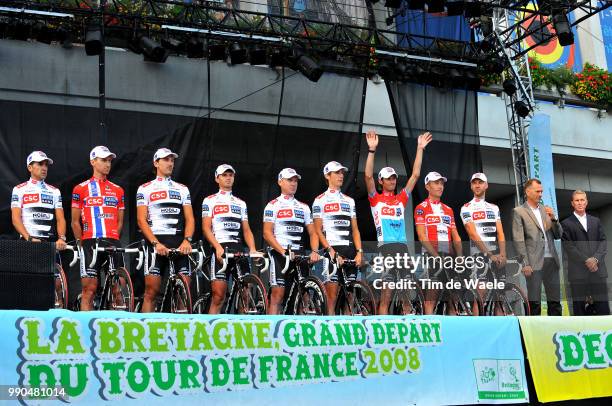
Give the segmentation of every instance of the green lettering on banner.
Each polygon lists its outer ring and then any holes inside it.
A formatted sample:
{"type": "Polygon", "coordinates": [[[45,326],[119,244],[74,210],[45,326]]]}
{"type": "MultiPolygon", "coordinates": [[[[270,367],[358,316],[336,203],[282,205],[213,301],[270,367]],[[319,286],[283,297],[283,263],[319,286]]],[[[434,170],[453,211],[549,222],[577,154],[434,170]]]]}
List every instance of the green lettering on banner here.
{"type": "Polygon", "coordinates": [[[146,364],[142,361],[137,360],[132,362],[129,366],[127,371],[127,375],[128,385],[130,386],[131,390],[137,393],[141,393],[149,388],[150,376],[149,370],[146,364]]]}
{"type": "Polygon", "coordinates": [[[77,329],[77,322],[70,322],[66,320],[62,320],[61,322],[60,332],[57,339],[58,341],[55,353],[58,354],[84,354],[85,350],[82,345],[80,335],[77,329]],[[72,351],[67,351],[69,347],[72,351]]]}
{"type": "Polygon", "coordinates": [[[296,370],[296,374],[295,376],[296,380],[309,380],[313,378],[310,373],[310,369],[307,356],[303,354],[298,354],[298,360],[296,370]]]}
{"type": "MultiPolygon", "coordinates": [[[[174,345],[176,351],[187,351],[186,342],[186,334],[189,330],[190,327],[189,324],[182,322],[169,322],[170,329],[174,332],[176,339],[174,345]]],[[[199,347],[202,340],[200,329],[201,323],[195,321],[195,330],[193,336],[193,340],[191,350],[197,351],[202,349],[199,347]],[[196,342],[196,336],[197,338],[197,345],[196,342]]]]}
{"type": "Polygon", "coordinates": [[[321,324],[320,326],[321,330],[320,339],[320,345],[325,346],[332,346],[336,345],[336,343],[332,334],[327,324],[321,324]]]}
{"type": "Polygon", "coordinates": [[[385,338],[384,327],[381,323],[372,323],[372,326],[374,338],[374,344],[376,345],[380,345],[384,343],[385,342],[385,338]]]}
{"type": "Polygon", "coordinates": [[[267,349],[272,348],[272,342],[270,338],[270,323],[265,321],[260,322],[256,322],[255,326],[256,326],[257,337],[258,341],[258,347],[261,349],[267,349]]]}
{"type": "Polygon", "coordinates": [[[110,382],[110,390],[107,391],[108,394],[113,395],[118,395],[123,392],[121,386],[122,379],[121,378],[121,374],[125,369],[125,362],[104,362],[102,365],[102,370],[107,376],[109,380],[103,380],[103,382],[110,382]]]}
{"type": "Polygon", "coordinates": [[[231,338],[227,332],[228,328],[228,322],[222,321],[217,321],[214,326],[213,331],[213,342],[217,349],[222,351],[231,348],[231,338]],[[222,335],[225,339],[225,341],[222,341],[222,335]]]}
{"type": "Polygon", "coordinates": [[[180,388],[186,390],[186,389],[199,388],[202,386],[197,377],[200,375],[200,366],[195,360],[189,359],[182,359],[178,361],[181,380],[180,381],[180,388]]]}
{"type": "Polygon", "coordinates": [[[60,385],[66,392],[69,397],[78,397],[84,392],[89,382],[88,373],[89,365],[85,363],[59,363],[61,364],[56,364],[60,372],[60,385]],[[72,379],[76,377],[76,382],[72,379]],[[71,369],[77,370],[76,372],[72,370],[71,369]]]}
{"type": "Polygon", "coordinates": [[[274,362],[274,356],[260,356],[259,359],[259,381],[262,383],[267,383],[270,381],[269,374],[271,371],[271,366],[274,362]]]}
{"type": "Polygon", "coordinates": [[[607,363],[601,350],[601,333],[591,333],[589,334],[583,333],[582,337],[584,341],[587,355],[587,365],[591,368],[603,368],[607,367],[607,363]]]}
{"type": "Polygon", "coordinates": [[[277,365],[277,381],[281,382],[284,381],[289,381],[293,380],[290,374],[291,360],[289,356],[285,355],[277,356],[275,358],[277,365]]]}
{"type": "Polygon", "coordinates": [[[98,333],[98,352],[103,353],[113,354],[119,352],[121,349],[121,342],[119,336],[119,332],[120,328],[115,322],[111,321],[100,321],[97,323],[98,333]]]}
{"type": "Polygon", "coordinates": [[[351,333],[351,325],[347,323],[334,323],[334,327],[337,339],[337,345],[343,346],[346,345],[353,345],[353,337],[351,333]]]}
{"type": "Polygon", "coordinates": [[[420,335],[419,333],[417,324],[411,322],[410,327],[410,343],[420,343],[421,341],[420,335]]]}
{"type": "Polygon", "coordinates": [[[255,348],[254,339],[254,335],[252,330],[253,324],[245,322],[243,323],[238,323],[234,324],[234,334],[236,343],[235,346],[236,349],[245,349],[245,340],[246,342],[246,348],[255,348]]]}
{"type": "Polygon", "coordinates": [[[174,386],[176,379],[176,360],[165,360],[163,361],[157,360],[155,361],[150,361],[153,369],[153,378],[155,383],[158,388],[164,391],[168,391],[174,386]],[[167,377],[164,380],[164,374],[167,377]],[[163,365],[166,368],[162,368],[163,365]]]}
{"type": "Polygon", "coordinates": [[[330,361],[328,352],[321,354],[313,354],[314,364],[314,375],[315,379],[328,378],[331,376],[330,369],[330,361]]]}
{"type": "Polygon", "coordinates": [[[121,323],[124,332],[123,337],[124,341],[123,346],[125,352],[145,352],[146,350],[143,344],[146,333],[144,327],[140,321],[131,321],[123,320],[121,323]]]}
{"type": "Polygon", "coordinates": [[[165,331],[167,324],[166,322],[159,322],[151,321],[147,323],[149,328],[149,333],[150,351],[155,352],[168,352],[169,350],[168,343],[161,342],[164,340],[163,331],[165,331]]]}
{"type": "Polygon", "coordinates": [[[26,345],[26,354],[51,354],[51,344],[47,341],[45,344],[41,344],[40,328],[42,321],[37,319],[30,319],[22,323],[26,326],[25,336],[27,344],[26,345]]]}
{"type": "MultiPolygon", "coordinates": [[[[195,325],[195,331],[194,331],[192,344],[190,350],[193,351],[212,350],[212,346],[210,341],[210,337],[206,328],[205,324],[200,322],[196,322],[195,325]]],[[[184,335],[182,339],[184,340],[184,335]]]]}

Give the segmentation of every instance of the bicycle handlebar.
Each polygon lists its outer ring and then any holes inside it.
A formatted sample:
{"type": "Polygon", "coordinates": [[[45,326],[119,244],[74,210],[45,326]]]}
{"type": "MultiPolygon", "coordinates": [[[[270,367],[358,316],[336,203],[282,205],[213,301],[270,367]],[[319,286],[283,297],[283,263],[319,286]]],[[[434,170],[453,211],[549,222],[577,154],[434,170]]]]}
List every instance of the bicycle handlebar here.
{"type": "Polygon", "coordinates": [[[111,246],[112,247],[99,247],[97,243],[95,249],[94,247],[93,253],[92,260],[89,266],[92,268],[94,267],[97,261],[97,256],[98,252],[117,253],[122,253],[133,254],[138,253],[138,261],[136,269],[139,270],[142,268],[143,262],[143,256],[144,258],[143,252],[141,248],[123,248],[111,246]]]}
{"type": "Polygon", "coordinates": [[[69,267],[71,267],[75,265],[79,257],[78,256],[75,252],[76,249],[77,251],[77,247],[70,245],[66,245],[66,250],[70,250],[72,253],[72,259],[70,263],[69,262],[69,267]]]}
{"type": "MultiPolygon", "coordinates": [[[[202,268],[205,256],[202,241],[197,241],[199,242],[191,244],[193,251],[189,254],[184,255],[191,255],[195,254],[198,258],[196,262],[196,267],[192,272],[196,272],[202,268]]],[[[154,267],[157,254],[154,248],[153,250],[152,259],[149,268],[154,267]]],[[[182,254],[178,248],[168,248],[169,254],[182,254]]]]}
{"type": "Polygon", "coordinates": [[[223,264],[221,268],[218,272],[224,272],[227,268],[229,259],[236,258],[263,258],[265,264],[263,268],[259,272],[264,272],[268,270],[270,261],[265,254],[260,252],[248,253],[237,252],[233,253],[229,253],[225,252],[223,255],[223,264]]]}

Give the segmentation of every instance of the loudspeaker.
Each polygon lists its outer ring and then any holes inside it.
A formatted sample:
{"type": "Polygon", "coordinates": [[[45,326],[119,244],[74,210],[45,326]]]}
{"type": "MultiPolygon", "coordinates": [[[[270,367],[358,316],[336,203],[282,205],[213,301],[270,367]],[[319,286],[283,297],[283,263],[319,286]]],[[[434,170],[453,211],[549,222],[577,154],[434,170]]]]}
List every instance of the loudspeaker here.
{"type": "Polygon", "coordinates": [[[21,240],[0,240],[0,309],[48,310],[54,307],[55,299],[54,283],[55,257],[55,244],[46,242],[34,243],[21,240]]]}

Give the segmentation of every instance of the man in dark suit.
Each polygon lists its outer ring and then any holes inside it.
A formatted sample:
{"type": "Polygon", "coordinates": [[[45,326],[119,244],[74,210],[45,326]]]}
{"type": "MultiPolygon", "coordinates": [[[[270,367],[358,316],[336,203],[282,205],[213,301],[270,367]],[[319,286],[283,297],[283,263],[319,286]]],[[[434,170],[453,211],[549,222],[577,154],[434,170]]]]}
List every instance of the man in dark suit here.
{"type": "Polygon", "coordinates": [[[591,296],[593,302],[591,306],[592,313],[599,315],[609,315],[610,311],[608,299],[607,272],[605,261],[605,256],[607,252],[607,243],[603,228],[599,219],[586,213],[588,202],[586,192],[579,190],[573,191],[571,204],[574,210],[572,214],[562,222],[563,230],[562,238],[564,251],[568,260],[568,276],[572,295],[574,316],[585,315],[586,297],[591,296]]]}
{"type": "Polygon", "coordinates": [[[522,271],[526,279],[530,309],[530,315],[541,315],[541,295],[542,283],[544,285],[547,301],[547,315],[552,316],[560,316],[562,311],[560,299],[559,259],[554,246],[554,239],[561,239],[562,228],[551,207],[540,204],[543,190],[541,182],[534,178],[527,181],[524,187],[526,199],[524,204],[513,209],[513,225],[512,230],[515,247],[520,261],[523,265],[522,271]]]}

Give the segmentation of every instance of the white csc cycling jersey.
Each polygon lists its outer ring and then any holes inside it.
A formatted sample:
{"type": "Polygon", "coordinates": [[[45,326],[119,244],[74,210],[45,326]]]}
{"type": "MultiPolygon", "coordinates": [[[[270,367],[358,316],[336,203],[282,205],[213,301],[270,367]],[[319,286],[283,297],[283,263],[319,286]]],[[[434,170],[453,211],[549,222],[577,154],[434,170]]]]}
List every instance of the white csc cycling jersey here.
{"type": "MultiPolygon", "coordinates": [[[[460,213],[461,218],[464,224],[470,223],[474,223],[476,231],[481,241],[484,242],[488,249],[492,251],[497,251],[497,221],[501,219],[499,207],[482,199],[474,198],[463,206],[460,213]]],[[[473,254],[481,252],[472,241],[470,244],[470,253],[473,254]]]]}
{"type": "Polygon", "coordinates": [[[352,240],[352,236],[351,219],[356,218],[355,204],[353,199],[336,190],[329,189],[314,200],[312,212],[313,218],[318,218],[323,220],[323,232],[327,240],[331,246],[346,246],[350,244],[352,240]]]}
{"type": "Polygon", "coordinates": [[[55,209],[62,209],[62,200],[60,190],[42,181],[30,180],[20,184],[13,188],[11,200],[11,208],[21,208],[21,220],[31,237],[50,238],[54,236],[55,220],[55,209]]]}
{"type": "Polygon", "coordinates": [[[182,236],[184,232],[184,219],[183,206],[187,205],[191,207],[191,198],[188,188],[184,185],[174,181],[169,178],[156,177],[156,179],[140,186],[137,191],[136,200],[137,206],[147,206],[148,211],[147,218],[148,223],[154,235],[178,235],[182,236]]]}
{"type": "Polygon", "coordinates": [[[292,196],[282,195],[267,204],[264,210],[264,216],[263,221],[274,223],[273,234],[278,243],[284,248],[291,246],[291,250],[302,250],[302,237],[306,225],[312,224],[312,218],[310,208],[305,204],[299,201],[292,196]]]}
{"type": "Polygon", "coordinates": [[[202,205],[202,217],[212,217],[212,229],[216,240],[220,243],[237,243],[241,242],[240,234],[242,227],[242,221],[248,221],[247,207],[244,201],[236,197],[230,192],[220,191],[217,193],[209,196],[204,199],[202,205]]]}

